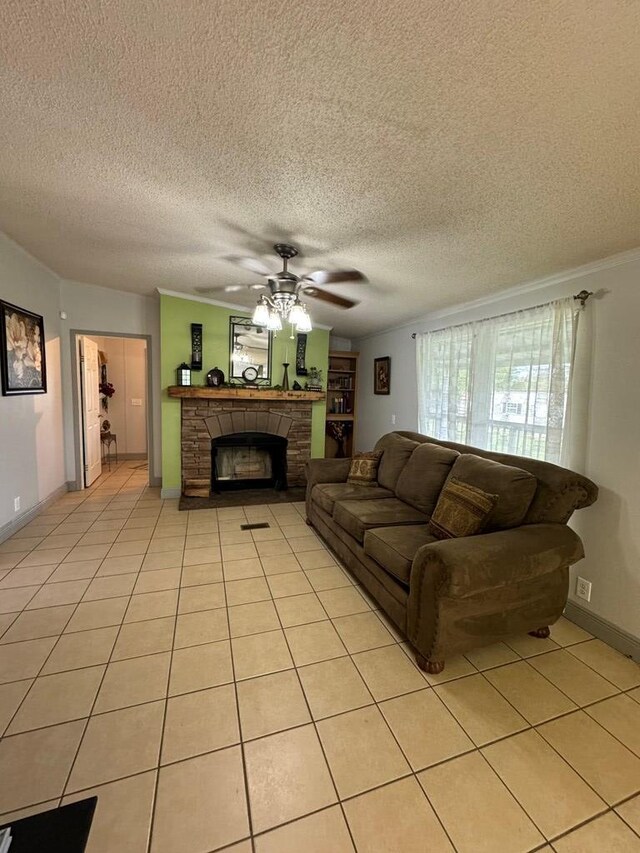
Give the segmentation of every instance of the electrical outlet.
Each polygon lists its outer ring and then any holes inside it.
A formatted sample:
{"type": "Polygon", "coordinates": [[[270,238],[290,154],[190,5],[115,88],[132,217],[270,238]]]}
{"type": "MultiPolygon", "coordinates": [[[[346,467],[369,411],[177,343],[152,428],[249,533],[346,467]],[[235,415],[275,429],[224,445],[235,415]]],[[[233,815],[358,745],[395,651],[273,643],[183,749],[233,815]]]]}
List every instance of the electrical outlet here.
{"type": "Polygon", "coordinates": [[[591,597],[592,583],[578,576],[576,582],[576,595],[581,598],[587,600],[585,601],[590,602],[591,597]]]}
{"type": "Polygon", "coordinates": [[[394,412],[391,416],[391,424],[394,425],[396,424],[396,415],[394,412]]]}
{"type": "Polygon", "coordinates": [[[21,498],[19,497],[15,497],[14,500],[14,511],[16,512],[20,511],[21,502],[21,498]]]}

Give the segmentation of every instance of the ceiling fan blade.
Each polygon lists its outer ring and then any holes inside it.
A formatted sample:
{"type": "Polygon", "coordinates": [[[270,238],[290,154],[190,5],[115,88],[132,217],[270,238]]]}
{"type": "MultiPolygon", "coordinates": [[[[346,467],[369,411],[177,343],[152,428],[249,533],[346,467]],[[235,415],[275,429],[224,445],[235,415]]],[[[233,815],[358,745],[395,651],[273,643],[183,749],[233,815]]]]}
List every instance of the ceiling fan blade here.
{"type": "Polygon", "coordinates": [[[345,298],[333,293],[326,291],[314,286],[304,288],[303,291],[304,295],[323,301],[344,309],[348,309],[354,307],[359,304],[358,302],[345,298]]]}
{"type": "Polygon", "coordinates": [[[274,271],[263,261],[261,259],[249,256],[227,255],[222,257],[219,259],[227,261],[259,275],[263,275],[265,276],[272,275],[274,271]]]}
{"type": "Polygon", "coordinates": [[[310,281],[318,285],[326,285],[344,282],[367,282],[366,278],[360,271],[353,269],[348,269],[344,270],[319,270],[303,276],[303,281],[310,281]]]}

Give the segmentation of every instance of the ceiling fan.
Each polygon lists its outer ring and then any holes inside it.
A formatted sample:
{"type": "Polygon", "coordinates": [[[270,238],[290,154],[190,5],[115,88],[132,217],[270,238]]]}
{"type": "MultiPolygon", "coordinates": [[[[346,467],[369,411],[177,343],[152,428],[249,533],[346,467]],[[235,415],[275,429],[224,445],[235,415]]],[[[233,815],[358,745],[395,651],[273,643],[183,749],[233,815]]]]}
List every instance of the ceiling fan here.
{"type": "Polygon", "coordinates": [[[354,269],[334,270],[320,270],[299,276],[288,270],[288,261],[298,255],[298,250],[292,245],[285,243],[276,243],[273,247],[276,253],[282,260],[282,271],[274,272],[258,257],[229,255],[222,258],[251,272],[265,277],[267,282],[244,285],[231,285],[208,288],[198,288],[198,292],[211,294],[215,293],[239,291],[246,288],[257,291],[266,290],[261,299],[287,319],[295,305],[300,305],[299,298],[305,296],[320,300],[340,308],[348,309],[358,305],[356,301],[340,296],[322,288],[321,285],[329,285],[341,283],[360,283],[368,281],[360,271],[354,269]]]}

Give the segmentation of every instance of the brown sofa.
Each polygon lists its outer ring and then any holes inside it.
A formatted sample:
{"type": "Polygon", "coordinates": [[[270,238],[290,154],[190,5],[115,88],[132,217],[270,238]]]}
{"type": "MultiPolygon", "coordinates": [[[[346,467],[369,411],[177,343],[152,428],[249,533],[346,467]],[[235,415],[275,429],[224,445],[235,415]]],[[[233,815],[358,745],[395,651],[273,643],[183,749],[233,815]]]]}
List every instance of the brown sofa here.
{"type": "Polygon", "coordinates": [[[566,525],[574,510],[593,504],[599,490],[589,479],[564,468],[535,459],[496,453],[435,439],[412,432],[393,432],[381,437],[375,448],[382,451],[376,486],[347,484],[350,459],[313,459],[307,463],[306,518],[413,644],[419,666],[432,673],[441,672],[447,657],[521,633],[549,636],[548,626],[558,620],[566,604],[570,566],[585,556],[580,538],[566,525]],[[451,476],[499,496],[481,535],[439,541],[431,535],[428,523],[444,483],[451,476]]]}

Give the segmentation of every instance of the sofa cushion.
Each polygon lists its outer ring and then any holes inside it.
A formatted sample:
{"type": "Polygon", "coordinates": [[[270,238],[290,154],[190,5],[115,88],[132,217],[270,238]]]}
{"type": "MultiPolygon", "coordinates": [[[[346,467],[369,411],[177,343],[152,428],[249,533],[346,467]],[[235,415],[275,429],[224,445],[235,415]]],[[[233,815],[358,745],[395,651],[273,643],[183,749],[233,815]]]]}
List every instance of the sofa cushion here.
{"type": "Polygon", "coordinates": [[[487,520],[484,528],[487,532],[515,527],[522,524],[537,488],[537,480],[535,476],[526,471],[471,454],[461,454],[453,465],[449,477],[478,488],[487,493],[497,495],[497,501],[487,520]]]}
{"type": "Polygon", "coordinates": [[[358,499],[367,500],[389,498],[393,497],[393,493],[376,485],[372,486],[353,485],[348,483],[325,483],[315,485],[311,494],[312,501],[316,502],[325,512],[332,515],[335,501],[358,499]]]}
{"type": "Polygon", "coordinates": [[[347,482],[356,485],[364,485],[377,486],[377,476],[380,459],[382,455],[382,451],[372,451],[355,453],[352,460],[347,480],[347,482]]]}
{"type": "Polygon", "coordinates": [[[395,492],[397,497],[425,514],[430,515],[434,509],[443,486],[459,453],[453,450],[426,442],[415,448],[400,474],[395,488],[395,492]]]}
{"type": "Polygon", "coordinates": [[[410,579],[411,566],[416,553],[421,546],[438,540],[431,534],[427,524],[420,525],[404,525],[391,527],[375,528],[366,531],[364,538],[364,551],[390,574],[408,586],[410,579]]]}
{"type": "Polygon", "coordinates": [[[483,530],[491,512],[497,501],[497,495],[489,494],[475,487],[451,477],[444,486],[433,514],[429,523],[429,529],[436,538],[441,539],[456,538],[475,535],[483,530]]]}
{"type": "Polygon", "coordinates": [[[399,477],[405,465],[419,443],[394,433],[390,433],[383,436],[376,444],[374,450],[383,452],[378,471],[378,482],[380,486],[394,491],[399,477]]]}
{"type": "Polygon", "coordinates": [[[359,542],[363,543],[365,531],[370,528],[398,525],[424,523],[428,520],[426,516],[396,498],[392,497],[383,499],[367,500],[354,500],[336,501],[333,511],[333,518],[335,522],[359,542]]]}

